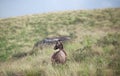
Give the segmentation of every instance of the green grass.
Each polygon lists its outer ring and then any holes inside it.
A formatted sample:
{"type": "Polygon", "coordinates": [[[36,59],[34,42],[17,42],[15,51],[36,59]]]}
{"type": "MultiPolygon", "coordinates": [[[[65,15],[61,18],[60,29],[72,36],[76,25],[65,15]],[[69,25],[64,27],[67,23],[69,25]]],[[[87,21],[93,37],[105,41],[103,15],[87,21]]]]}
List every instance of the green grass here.
{"type": "Polygon", "coordinates": [[[68,11],[60,12],[56,12],[43,14],[39,14],[26,16],[16,17],[12,18],[0,19],[0,76],[119,76],[120,74],[120,47],[120,9],[118,8],[108,8],[106,9],[84,10],[68,11]],[[31,52],[31,51],[33,47],[36,42],[45,38],[48,37],[65,36],[63,35],[71,36],[72,38],[71,42],[64,43],[64,48],[67,53],[67,58],[68,58],[67,62],[63,65],[52,65],[50,60],[51,56],[55,51],[53,50],[53,46],[50,46],[42,49],[36,48],[33,55],[27,55],[25,54],[31,52]]]}

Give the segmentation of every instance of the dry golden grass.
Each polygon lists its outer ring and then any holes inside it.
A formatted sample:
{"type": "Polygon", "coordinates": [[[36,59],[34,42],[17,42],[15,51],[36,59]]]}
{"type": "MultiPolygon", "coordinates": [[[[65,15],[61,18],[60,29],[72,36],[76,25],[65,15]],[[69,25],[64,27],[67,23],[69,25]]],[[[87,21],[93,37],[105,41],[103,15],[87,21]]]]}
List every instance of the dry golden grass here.
{"type": "Polygon", "coordinates": [[[119,76],[120,74],[120,55],[119,57],[120,51],[119,53],[120,41],[120,9],[118,8],[107,8],[109,9],[104,9],[73,11],[57,12],[51,13],[32,15],[19,17],[4,19],[0,19],[0,76],[119,76]],[[40,49],[36,49],[34,54],[32,55],[25,55],[24,57],[24,54],[31,51],[33,47],[36,42],[43,39],[43,38],[50,37],[60,36],[63,35],[71,36],[73,40],[69,42],[64,44],[65,51],[66,51],[68,55],[68,59],[65,65],[52,65],[50,60],[51,56],[55,51],[53,49],[53,45],[50,46],[46,48],[40,49]],[[16,57],[12,57],[15,55],[22,55],[23,57],[18,58],[16,57]]]}

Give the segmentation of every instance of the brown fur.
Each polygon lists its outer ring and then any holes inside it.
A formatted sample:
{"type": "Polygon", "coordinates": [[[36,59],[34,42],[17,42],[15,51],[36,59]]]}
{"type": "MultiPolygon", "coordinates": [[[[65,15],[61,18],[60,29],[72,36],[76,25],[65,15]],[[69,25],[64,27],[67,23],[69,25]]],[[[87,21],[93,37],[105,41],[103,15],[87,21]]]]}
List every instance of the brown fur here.
{"type": "Polygon", "coordinates": [[[59,41],[57,42],[56,43],[56,44],[54,48],[55,50],[58,49],[60,50],[56,52],[52,55],[51,59],[52,63],[59,63],[64,64],[66,62],[67,56],[66,52],[63,50],[63,46],[61,42],[59,41]]]}

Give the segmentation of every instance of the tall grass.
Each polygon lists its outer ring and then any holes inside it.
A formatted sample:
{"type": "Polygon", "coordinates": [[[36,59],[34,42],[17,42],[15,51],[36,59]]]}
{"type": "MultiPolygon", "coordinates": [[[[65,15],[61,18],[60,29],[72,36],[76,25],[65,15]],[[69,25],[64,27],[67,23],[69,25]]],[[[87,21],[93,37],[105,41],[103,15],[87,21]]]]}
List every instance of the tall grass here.
{"type": "Polygon", "coordinates": [[[52,13],[40,14],[28,16],[16,17],[14,18],[0,19],[0,76],[119,76],[120,74],[120,59],[119,55],[120,39],[120,13],[119,15],[120,9],[118,8],[110,8],[106,9],[103,9],[74,11],[56,12],[52,13]],[[53,49],[53,45],[45,47],[46,48],[40,49],[39,48],[39,47],[34,50],[33,54],[30,55],[26,53],[30,53],[33,47],[36,42],[43,39],[47,37],[52,37],[61,36],[64,35],[68,35],[72,37],[73,38],[70,42],[64,43],[64,48],[67,53],[67,62],[63,65],[60,64],[52,65],[50,60],[51,56],[55,51],[53,49]]]}

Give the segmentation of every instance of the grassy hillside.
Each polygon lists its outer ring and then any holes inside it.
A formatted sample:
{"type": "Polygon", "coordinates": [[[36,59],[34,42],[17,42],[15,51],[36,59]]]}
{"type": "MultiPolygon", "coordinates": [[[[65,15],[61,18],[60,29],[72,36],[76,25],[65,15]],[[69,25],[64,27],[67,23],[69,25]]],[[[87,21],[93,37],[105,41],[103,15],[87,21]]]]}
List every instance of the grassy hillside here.
{"type": "Polygon", "coordinates": [[[69,11],[41,14],[33,15],[18,17],[2,19],[0,19],[0,76],[119,76],[120,74],[120,8],[110,8],[106,9],[86,10],[69,11]],[[70,36],[72,37],[72,41],[64,44],[65,51],[67,52],[68,56],[68,61],[63,65],[56,65],[52,66],[50,59],[51,55],[56,51],[53,50],[53,46],[48,47],[41,50],[39,47],[34,55],[29,55],[22,58],[13,58],[14,55],[17,55],[25,53],[31,51],[31,50],[36,42],[45,38],[48,37],[65,36],[70,36]]]}

